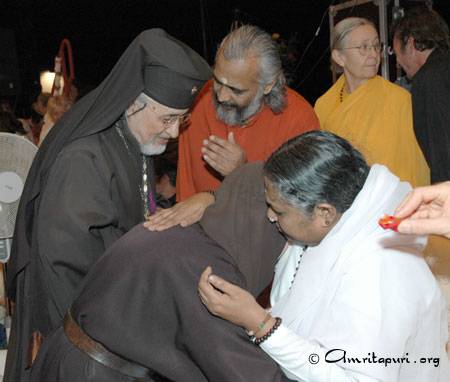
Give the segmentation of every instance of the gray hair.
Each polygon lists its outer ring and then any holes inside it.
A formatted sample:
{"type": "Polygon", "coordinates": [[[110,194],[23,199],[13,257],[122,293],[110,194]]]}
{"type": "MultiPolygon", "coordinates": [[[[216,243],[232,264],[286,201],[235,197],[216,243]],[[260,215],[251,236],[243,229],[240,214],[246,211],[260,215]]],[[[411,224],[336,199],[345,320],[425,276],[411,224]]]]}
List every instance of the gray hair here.
{"type": "Polygon", "coordinates": [[[128,122],[128,117],[137,113],[144,109],[151,101],[153,99],[149,97],[149,96],[142,92],[141,92],[132,104],[125,110],[124,115],[125,118],[128,122]],[[133,105],[137,109],[129,113],[129,110],[133,105]]]}
{"type": "Polygon", "coordinates": [[[244,25],[228,34],[223,40],[220,45],[216,55],[216,61],[221,54],[226,60],[233,60],[244,59],[251,56],[257,58],[259,63],[259,81],[262,87],[274,82],[275,84],[270,92],[264,96],[264,101],[271,109],[275,113],[280,113],[286,107],[286,80],[283,71],[279,51],[276,43],[269,34],[256,26],[248,25],[244,25]]]}
{"type": "Polygon", "coordinates": [[[335,25],[333,35],[332,37],[331,50],[336,49],[338,50],[343,48],[343,46],[345,39],[352,31],[361,26],[366,25],[370,25],[376,29],[375,25],[370,21],[364,18],[356,17],[349,17],[342,20],[335,25]]]}
{"type": "Polygon", "coordinates": [[[150,97],[146,94],[142,92],[141,92],[136,99],[136,101],[139,105],[140,106],[144,106],[144,107],[149,103],[151,102],[152,98],[150,97]]]}
{"type": "Polygon", "coordinates": [[[338,136],[326,131],[311,131],[291,139],[275,151],[264,165],[264,174],[275,187],[283,200],[300,210],[304,214],[311,217],[316,206],[321,203],[328,203],[334,206],[339,213],[344,213],[352,204],[357,195],[363,187],[370,170],[368,165],[360,152],[351,146],[349,142],[338,136]]]}

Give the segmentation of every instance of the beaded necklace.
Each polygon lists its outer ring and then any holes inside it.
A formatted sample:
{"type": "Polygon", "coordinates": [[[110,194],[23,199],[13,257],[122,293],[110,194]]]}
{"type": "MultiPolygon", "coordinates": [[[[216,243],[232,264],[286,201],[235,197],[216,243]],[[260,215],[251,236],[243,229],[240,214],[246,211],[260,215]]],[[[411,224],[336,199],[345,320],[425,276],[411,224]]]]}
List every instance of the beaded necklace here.
{"type": "Polygon", "coordinates": [[[301,263],[304,252],[307,250],[308,246],[304,246],[302,252],[299,257],[292,280],[291,281],[291,285],[290,283],[289,289],[291,289],[297,275],[300,264],[301,263]]]}
{"type": "Polygon", "coordinates": [[[341,104],[343,101],[343,97],[345,84],[345,82],[340,90],[339,94],[340,102],[341,104]]]}

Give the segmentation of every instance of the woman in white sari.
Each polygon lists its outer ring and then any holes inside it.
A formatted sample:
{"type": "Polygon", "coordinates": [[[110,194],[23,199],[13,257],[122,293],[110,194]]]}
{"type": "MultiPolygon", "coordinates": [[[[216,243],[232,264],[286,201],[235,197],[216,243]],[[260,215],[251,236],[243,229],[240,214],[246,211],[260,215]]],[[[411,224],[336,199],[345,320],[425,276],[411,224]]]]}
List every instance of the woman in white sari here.
{"type": "Polygon", "coordinates": [[[411,189],[409,184],[402,182],[384,166],[374,165],[369,168],[361,154],[345,140],[327,132],[312,132],[301,135],[285,144],[269,159],[264,168],[268,216],[286,237],[288,243],[277,264],[271,297],[272,309],[267,311],[260,307],[249,293],[213,274],[209,266],[202,275],[199,284],[200,298],[211,312],[246,329],[253,341],[278,363],[288,378],[298,381],[448,381],[450,377],[445,346],[448,334],[445,313],[445,300],[420,253],[427,241],[423,237],[403,235],[380,228],[377,220],[385,213],[392,214],[398,204],[411,189]]]}

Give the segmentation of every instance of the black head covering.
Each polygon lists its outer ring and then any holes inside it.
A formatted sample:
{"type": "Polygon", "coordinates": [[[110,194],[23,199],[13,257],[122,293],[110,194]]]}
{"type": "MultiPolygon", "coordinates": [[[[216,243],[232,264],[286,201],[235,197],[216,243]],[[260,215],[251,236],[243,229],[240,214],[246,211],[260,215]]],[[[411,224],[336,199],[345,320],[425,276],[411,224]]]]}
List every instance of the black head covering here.
{"type": "Polygon", "coordinates": [[[73,106],[58,122],[49,133],[38,152],[28,175],[18,211],[12,248],[8,271],[8,288],[10,297],[14,295],[13,282],[17,273],[26,266],[30,258],[31,228],[33,224],[34,206],[33,202],[45,186],[47,175],[59,152],[67,145],[77,139],[100,132],[111,127],[143,91],[159,102],[173,108],[188,108],[194,100],[195,92],[211,75],[211,70],[206,61],[189,47],[174,38],[161,29],[151,29],[143,32],[133,40],[107,77],[98,87],[89,93],[73,106]],[[172,75],[177,81],[176,85],[169,79],[172,75]],[[169,84],[168,90],[164,88],[164,80],[169,84]],[[158,73],[163,77],[158,79],[158,73]]]}
{"type": "Polygon", "coordinates": [[[145,86],[144,93],[160,103],[169,107],[177,109],[185,109],[190,107],[197,95],[198,91],[203,86],[203,80],[199,80],[174,71],[164,66],[158,65],[147,65],[145,73],[145,86]]]}

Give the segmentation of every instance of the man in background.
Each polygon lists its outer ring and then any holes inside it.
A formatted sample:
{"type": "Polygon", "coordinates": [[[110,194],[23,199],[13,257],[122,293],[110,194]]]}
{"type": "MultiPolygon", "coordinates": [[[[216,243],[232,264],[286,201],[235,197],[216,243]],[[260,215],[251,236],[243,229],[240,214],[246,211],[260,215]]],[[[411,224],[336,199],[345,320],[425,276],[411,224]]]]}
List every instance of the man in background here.
{"type": "Polygon", "coordinates": [[[397,57],[397,62],[412,81],[412,96],[414,127],[416,137],[431,170],[431,183],[444,181],[450,179],[450,102],[450,39],[448,26],[442,18],[436,12],[425,7],[417,7],[408,12],[394,24],[392,29],[394,50],[397,57]]]}

